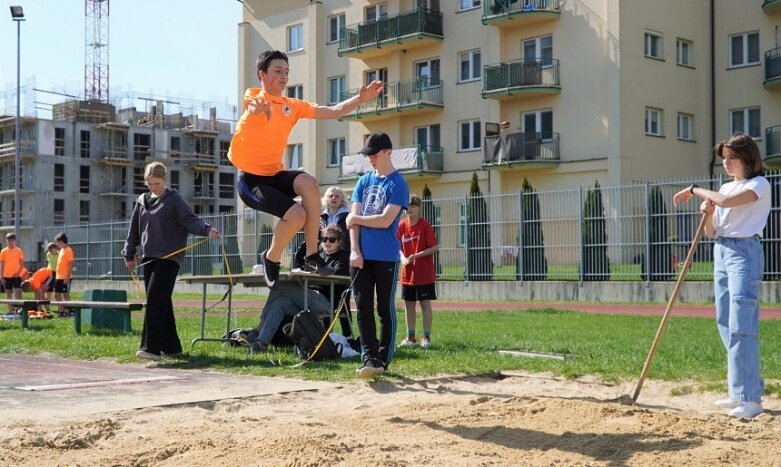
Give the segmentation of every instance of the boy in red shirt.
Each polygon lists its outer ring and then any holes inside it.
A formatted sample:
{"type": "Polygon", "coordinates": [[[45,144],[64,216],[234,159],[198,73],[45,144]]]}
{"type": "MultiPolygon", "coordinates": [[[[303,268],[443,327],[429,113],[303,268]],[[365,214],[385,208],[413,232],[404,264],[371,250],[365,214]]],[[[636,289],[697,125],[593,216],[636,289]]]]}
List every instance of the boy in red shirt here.
{"type": "Polygon", "coordinates": [[[421,200],[417,195],[411,195],[407,212],[407,217],[400,222],[397,235],[401,243],[401,267],[400,281],[402,285],[402,297],[405,301],[406,311],[407,336],[401,345],[406,346],[413,346],[417,344],[416,333],[416,317],[415,302],[419,302],[423,317],[424,336],[420,344],[422,348],[429,348],[431,344],[431,333],[433,317],[431,301],[436,299],[436,274],[434,266],[433,255],[438,249],[437,240],[433,229],[428,221],[420,216],[421,200]]]}

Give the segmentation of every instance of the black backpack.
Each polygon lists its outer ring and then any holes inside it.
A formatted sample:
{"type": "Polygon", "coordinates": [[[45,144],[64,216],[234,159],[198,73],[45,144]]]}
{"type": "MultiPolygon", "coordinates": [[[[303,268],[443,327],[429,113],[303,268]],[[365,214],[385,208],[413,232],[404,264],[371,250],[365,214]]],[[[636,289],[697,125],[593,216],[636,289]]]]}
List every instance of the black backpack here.
{"type": "MultiPolygon", "coordinates": [[[[326,330],[321,321],[316,315],[308,310],[302,310],[294,317],[292,322],[285,326],[285,333],[290,340],[294,342],[294,351],[301,360],[309,360],[315,348],[325,334],[326,330]]],[[[340,353],[336,346],[330,338],[327,336],[320,348],[311,360],[319,361],[340,358],[340,353]]]]}

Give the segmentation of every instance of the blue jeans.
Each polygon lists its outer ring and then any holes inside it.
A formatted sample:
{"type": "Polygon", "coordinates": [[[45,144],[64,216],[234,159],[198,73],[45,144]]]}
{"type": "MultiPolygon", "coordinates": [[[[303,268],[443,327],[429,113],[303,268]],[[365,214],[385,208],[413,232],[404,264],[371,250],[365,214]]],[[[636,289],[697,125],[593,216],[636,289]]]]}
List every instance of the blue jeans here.
{"type": "Polygon", "coordinates": [[[759,297],[761,280],[764,267],[764,257],[762,247],[757,237],[735,239],[718,237],[714,247],[714,279],[717,328],[727,353],[727,373],[729,396],[733,401],[747,401],[760,402],[764,391],[764,384],[760,372],[760,354],[758,337],[759,323],[759,297]]]}
{"type": "MultiPolygon", "coordinates": [[[[278,289],[270,292],[261,314],[259,334],[257,339],[266,345],[270,344],[274,336],[286,317],[291,319],[300,311],[304,309],[304,290],[301,284],[290,282],[281,282],[278,289]]],[[[330,314],[330,304],[324,296],[315,290],[307,289],[308,306],[311,311],[317,314],[330,314]]]]}

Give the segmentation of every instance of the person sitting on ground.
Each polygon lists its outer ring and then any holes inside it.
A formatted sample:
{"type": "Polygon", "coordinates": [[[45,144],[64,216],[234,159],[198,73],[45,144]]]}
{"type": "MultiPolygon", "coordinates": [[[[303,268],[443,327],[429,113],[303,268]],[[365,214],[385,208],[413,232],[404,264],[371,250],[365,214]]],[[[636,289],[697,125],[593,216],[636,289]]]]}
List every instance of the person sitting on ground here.
{"type": "MultiPolygon", "coordinates": [[[[349,252],[342,248],[342,244],[348,233],[335,224],[329,224],[322,231],[320,246],[318,252],[325,262],[335,270],[334,275],[350,276],[349,252]]],[[[324,285],[310,286],[319,292],[337,308],[347,285],[339,284],[334,286],[334,297],[330,293],[330,287],[324,285]]],[[[352,331],[349,305],[350,299],[349,294],[345,300],[345,307],[340,313],[340,323],[343,335],[348,338],[352,337],[352,331]]],[[[306,250],[303,242],[296,253],[296,267],[301,267],[304,261],[306,250]]]]}
{"type": "MultiPolygon", "coordinates": [[[[21,286],[22,292],[33,292],[35,300],[46,300],[46,294],[49,289],[50,285],[54,283],[55,277],[54,271],[48,267],[42,267],[32,274],[32,277],[22,282],[21,286]]],[[[41,305],[44,311],[49,312],[48,305],[41,305]]]]}

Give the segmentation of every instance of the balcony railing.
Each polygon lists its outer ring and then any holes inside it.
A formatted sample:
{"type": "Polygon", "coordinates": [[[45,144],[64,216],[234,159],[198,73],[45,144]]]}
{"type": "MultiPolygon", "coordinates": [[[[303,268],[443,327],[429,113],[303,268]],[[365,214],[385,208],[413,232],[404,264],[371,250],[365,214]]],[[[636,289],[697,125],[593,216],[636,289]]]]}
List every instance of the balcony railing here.
{"type": "Polygon", "coordinates": [[[763,84],[766,89],[775,88],[781,86],[781,48],[777,48],[765,52],[764,57],[765,78],[763,84]]]}
{"type": "MultiPolygon", "coordinates": [[[[443,170],[443,150],[442,146],[418,145],[394,148],[391,156],[391,160],[395,168],[402,173],[422,175],[427,174],[441,174],[443,170]]],[[[339,176],[340,180],[355,178],[367,172],[373,170],[368,158],[360,154],[342,156],[339,176]]]]}
{"type": "Polygon", "coordinates": [[[766,164],[776,167],[781,166],[781,125],[771,126],[765,129],[765,136],[766,164]]]}
{"type": "MultiPolygon", "coordinates": [[[[387,83],[382,94],[376,98],[359,106],[355,111],[343,118],[349,119],[354,118],[361,119],[391,111],[399,112],[414,108],[443,107],[442,80],[432,80],[426,77],[418,77],[411,79],[387,83]]],[[[358,93],[358,88],[341,93],[341,100],[350,98],[358,93]]]]}
{"type": "Polygon", "coordinates": [[[483,68],[483,81],[482,98],[500,98],[520,94],[548,94],[560,92],[559,69],[559,61],[554,59],[547,63],[540,59],[520,59],[493,65],[488,65],[483,68]]]}
{"type": "MultiPolygon", "coordinates": [[[[15,141],[11,141],[11,142],[0,144],[0,159],[13,158],[15,157],[15,141]]],[[[20,155],[31,155],[35,154],[35,140],[22,140],[20,144],[20,155]]]]}
{"type": "Polygon", "coordinates": [[[528,24],[555,19],[561,16],[560,0],[483,0],[483,8],[482,23],[496,25],[495,26],[528,24]]]}
{"type": "Polygon", "coordinates": [[[484,138],[484,167],[493,166],[511,165],[532,162],[559,162],[560,158],[559,145],[560,138],[557,132],[516,132],[503,134],[496,136],[488,136],[484,138]]]}
{"type": "Polygon", "coordinates": [[[435,38],[439,40],[443,39],[443,28],[442,13],[439,11],[421,8],[402,12],[395,16],[383,17],[343,28],[338,51],[339,56],[345,53],[360,52],[365,49],[372,48],[377,49],[386,44],[399,43],[407,39],[419,39],[425,37],[435,38]]]}

